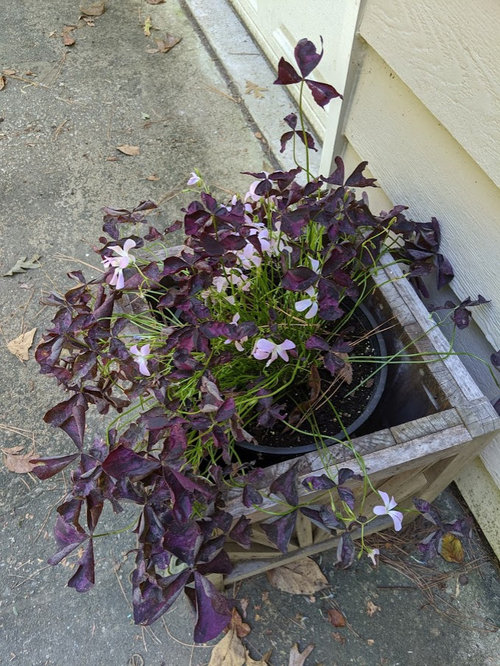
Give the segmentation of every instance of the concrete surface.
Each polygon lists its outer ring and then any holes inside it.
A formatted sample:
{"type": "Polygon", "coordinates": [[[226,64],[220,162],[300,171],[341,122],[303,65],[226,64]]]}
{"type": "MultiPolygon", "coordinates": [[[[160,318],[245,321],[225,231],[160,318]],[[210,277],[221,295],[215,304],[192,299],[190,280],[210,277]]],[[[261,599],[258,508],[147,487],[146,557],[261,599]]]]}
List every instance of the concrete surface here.
{"type": "MultiPolygon", "coordinates": [[[[147,198],[160,202],[159,227],[175,220],[187,196],[180,192],[191,171],[198,167],[215,188],[244,190],[249,180],[241,171],[268,169],[273,163],[262,129],[256,125],[242,76],[269,88],[269,69],[247,36],[245,44],[254,54],[239,75],[231,62],[231,48],[217,56],[218,31],[237,34],[238,22],[223,0],[218,8],[225,13],[224,21],[202,9],[202,3],[171,0],[153,7],[144,0],[107,0],[105,14],[74,31],[75,45],[64,48],[60,34],[64,25],[77,25],[80,12],[77,0],[49,0],[42,2],[2,2],[0,29],[0,71],[10,71],[0,95],[0,167],[1,218],[0,273],[4,273],[22,256],[41,255],[41,268],[0,280],[0,446],[34,445],[40,455],[63,453],[73,446],[64,434],[46,427],[41,418],[47,409],[62,398],[53,381],[40,375],[34,359],[22,363],[6,349],[7,342],[36,326],[35,345],[54,313],[40,303],[45,293],[67,288],[66,271],[81,268],[80,260],[99,267],[91,248],[100,233],[102,205],[130,207],[147,198]],[[170,53],[146,53],[155,44],[143,34],[143,24],[148,15],[156,28],[183,37],[170,53]],[[118,153],[116,145],[138,145],[141,154],[131,157],[118,153]]],[[[466,565],[437,564],[446,575],[434,590],[442,597],[437,613],[415,583],[385,564],[375,570],[363,561],[345,573],[334,570],[332,552],[318,560],[333,587],[312,599],[277,592],[263,576],[244,582],[235,593],[248,601],[247,617],[252,629],[246,641],[255,659],[272,648],[270,666],[287,666],[291,645],[316,645],[305,666],[453,664],[497,665],[498,641],[493,625],[499,623],[499,583],[497,565],[479,536],[467,546],[466,565]],[[335,628],[325,619],[332,604],[338,604],[350,627],[335,628]],[[372,615],[367,614],[368,600],[381,608],[372,615]]],[[[55,551],[51,532],[55,506],[64,491],[64,476],[42,483],[28,476],[13,474],[0,465],[0,664],[69,666],[200,666],[209,662],[210,648],[191,646],[191,612],[183,601],[149,631],[133,626],[128,598],[133,537],[121,534],[103,540],[97,555],[97,585],[84,596],[65,587],[71,567],[49,567],[45,560],[55,551]]],[[[466,511],[450,489],[439,500],[449,518],[466,511]]],[[[263,99],[263,124],[272,111],[272,87],[263,99]]],[[[125,526],[132,518],[132,513],[121,518],[125,526]]],[[[388,551],[390,557],[401,555],[397,550],[388,551]]]]}

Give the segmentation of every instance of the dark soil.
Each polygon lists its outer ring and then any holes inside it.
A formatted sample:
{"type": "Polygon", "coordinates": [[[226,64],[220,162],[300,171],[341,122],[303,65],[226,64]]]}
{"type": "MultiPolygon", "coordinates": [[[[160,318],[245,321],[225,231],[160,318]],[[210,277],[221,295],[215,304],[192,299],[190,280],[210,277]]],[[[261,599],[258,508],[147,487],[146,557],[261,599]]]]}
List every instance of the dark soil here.
{"type": "MultiPolygon", "coordinates": [[[[356,362],[352,364],[352,379],[350,383],[336,379],[324,368],[319,368],[321,384],[321,393],[315,405],[308,410],[313,412],[315,431],[319,430],[324,438],[344,439],[343,430],[349,428],[365,409],[376,386],[376,377],[369,378],[376,367],[373,363],[356,362]],[[328,395],[330,402],[335,406],[340,418],[340,422],[328,403],[321,398],[324,394],[328,395]]],[[[296,447],[320,443],[317,437],[297,432],[282,422],[277,421],[271,430],[257,427],[251,430],[259,445],[275,447],[296,447]]],[[[303,411],[297,405],[308,407],[311,396],[311,388],[306,384],[299,384],[277,401],[284,406],[283,412],[287,412],[286,421],[291,421],[295,427],[311,433],[312,427],[303,411]]],[[[371,337],[358,344],[355,350],[356,356],[376,357],[380,353],[375,339],[371,337]]],[[[325,445],[329,442],[324,440],[325,445]]]]}

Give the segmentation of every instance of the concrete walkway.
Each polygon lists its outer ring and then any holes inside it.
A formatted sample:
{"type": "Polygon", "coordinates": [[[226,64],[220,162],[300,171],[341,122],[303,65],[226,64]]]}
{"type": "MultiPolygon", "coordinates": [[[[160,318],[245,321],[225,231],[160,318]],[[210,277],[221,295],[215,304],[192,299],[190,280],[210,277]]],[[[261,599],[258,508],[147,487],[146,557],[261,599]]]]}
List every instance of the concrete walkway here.
{"type": "MultiPolygon", "coordinates": [[[[22,362],[7,350],[7,342],[36,327],[35,345],[54,314],[40,302],[49,291],[67,289],[67,271],[83,268],[89,278],[99,265],[91,248],[100,234],[102,206],[131,207],[148,198],[160,204],[158,227],[172,223],[187,200],[181,189],[194,168],[200,169],[217,192],[243,191],[250,180],[240,171],[270,169],[275,159],[268,150],[269,126],[278,146],[279,121],[290,109],[285,93],[269,84],[273,74],[224,1],[172,0],[153,6],[142,0],[106,0],[106,12],[92,20],[81,20],[78,0],[2,2],[0,32],[0,113],[1,275],[23,257],[40,256],[40,268],[0,279],[0,447],[35,447],[38,454],[63,454],[73,446],[64,434],[46,427],[41,416],[62,397],[53,380],[40,376],[31,349],[29,361],[22,362]],[[148,53],[157,46],[153,38],[167,31],[183,39],[169,53],[148,53]],[[267,89],[260,100],[245,93],[246,78],[267,89]],[[65,47],[61,34],[66,26],[79,26],[65,33],[76,42],[65,47]],[[136,146],[137,155],[120,153],[118,146],[136,146]],[[154,26],[150,38],[143,33],[147,16],[154,26]],[[244,46],[236,52],[224,36],[244,46]]],[[[411,533],[391,548],[380,538],[386,557],[394,560],[375,569],[364,561],[341,573],[334,569],[335,554],[328,553],[318,560],[332,587],[326,594],[308,598],[276,591],[263,576],[245,582],[235,593],[247,602],[247,621],[252,629],[245,642],[256,660],[271,649],[270,666],[288,666],[291,646],[315,645],[304,666],[469,664],[481,666],[498,664],[498,641],[493,626],[499,622],[499,582],[496,564],[478,535],[467,545],[464,565],[439,564],[425,573],[404,551],[415,554],[411,533]],[[328,609],[339,608],[347,621],[346,627],[334,627],[328,620],[328,609]],[[417,573],[433,585],[424,587],[417,573]]],[[[42,483],[28,475],[12,473],[0,465],[0,664],[74,666],[201,666],[210,660],[210,647],[191,646],[191,609],[182,601],[149,631],[133,626],[129,604],[132,536],[122,534],[102,540],[97,553],[97,585],[84,596],[65,587],[71,566],[48,567],[46,560],[54,551],[52,532],[54,509],[64,491],[64,476],[42,483]]],[[[447,518],[460,516],[465,511],[451,490],[438,500],[447,518]]],[[[126,526],[132,514],[119,518],[126,526]]]]}

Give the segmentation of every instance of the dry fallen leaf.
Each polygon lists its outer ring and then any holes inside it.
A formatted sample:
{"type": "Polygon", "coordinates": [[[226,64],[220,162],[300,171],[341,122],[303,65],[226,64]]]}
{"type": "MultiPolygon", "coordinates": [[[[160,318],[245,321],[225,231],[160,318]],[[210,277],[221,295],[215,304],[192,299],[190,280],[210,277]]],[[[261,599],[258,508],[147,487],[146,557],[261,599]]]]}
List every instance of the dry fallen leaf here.
{"type": "Polygon", "coordinates": [[[243,622],[242,618],[236,608],[233,608],[231,620],[229,626],[229,630],[234,630],[238,638],[242,638],[250,634],[251,628],[247,623],[243,622]]]}
{"type": "Polygon", "coordinates": [[[150,16],[147,16],[145,20],[143,28],[144,34],[149,37],[151,33],[151,30],[153,27],[152,21],[150,16]]]}
{"type": "Polygon", "coordinates": [[[233,629],[230,629],[221,641],[213,648],[208,666],[268,666],[267,662],[263,660],[257,661],[253,660],[233,629]]]}
{"type": "Polygon", "coordinates": [[[343,615],[339,610],[335,609],[328,609],[328,619],[331,624],[335,627],[343,627],[346,625],[346,621],[343,615]]]}
{"type": "Polygon", "coordinates": [[[336,642],[337,642],[340,644],[345,644],[346,640],[344,636],[338,632],[332,632],[332,636],[336,642]]]}
{"type": "Polygon", "coordinates": [[[370,617],[374,615],[376,612],[381,610],[381,607],[375,604],[370,600],[368,600],[366,605],[366,609],[367,613],[370,617]]]}
{"type": "Polygon", "coordinates": [[[245,86],[245,94],[252,94],[258,99],[265,97],[262,93],[268,90],[267,88],[264,88],[253,82],[246,79],[245,86]]]}
{"type": "Polygon", "coordinates": [[[165,2],[165,0],[146,0],[147,3],[151,5],[156,5],[161,4],[165,2]]]}
{"type": "Polygon", "coordinates": [[[145,50],[149,53],[166,53],[172,49],[176,45],[181,41],[182,37],[177,37],[169,33],[165,33],[162,37],[155,38],[156,48],[149,48],[145,50]]]}
{"type": "Polygon", "coordinates": [[[29,350],[32,344],[37,329],[34,328],[29,331],[21,334],[21,335],[7,343],[7,349],[21,361],[27,361],[29,358],[29,350]]]}
{"type": "Polygon", "coordinates": [[[2,73],[7,76],[11,76],[16,74],[16,70],[14,69],[4,69],[2,73]]]}
{"type": "Polygon", "coordinates": [[[18,452],[23,449],[22,445],[8,448],[1,449],[4,456],[4,464],[7,469],[13,472],[22,474],[31,472],[36,465],[28,461],[33,458],[34,452],[32,451],[24,455],[18,452]]]}
{"type": "Polygon", "coordinates": [[[119,146],[117,146],[117,150],[126,155],[131,156],[135,156],[140,154],[140,149],[138,146],[134,146],[126,144],[119,146]]]}
{"type": "Polygon", "coordinates": [[[266,572],[269,581],[273,587],[291,594],[296,594],[311,595],[328,586],[328,581],[317,564],[311,558],[304,558],[283,566],[272,569],[266,572]]]}
{"type": "Polygon", "coordinates": [[[464,559],[464,553],[461,541],[456,536],[449,532],[442,536],[440,554],[445,560],[449,562],[461,563],[464,559]]]}
{"type": "Polygon", "coordinates": [[[153,174],[151,175],[146,177],[146,180],[151,181],[157,181],[161,178],[155,174],[153,174]]]}
{"type": "Polygon", "coordinates": [[[105,5],[104,1],[98,1],[86,6],[80,4],[80,10],[83,16],[99,16],[103,14],[105,10],[105,5]]]}
{"type": "Polygon", "coordinates": [[[3,277],[12,276],[18,273],[23,273],[30,269],[35,269],[40,267],[40,264],[38,262],[41,256],[34,254],[29,261],[26,256],[20,257],[16,262],[14,266],[8,271],[1,276],[3,277]]]}
{"type": "Polygon", "coordinates": [[[7,83],[5,76],[1,75],[0,76],[0,90],[4,89],[7,83]]]}
{"type": "Polygon", "coordinates": [[[75,39],[73,36],[72,32],[76,29],[75,26],[64,26],[62,30],[62,34],[63,42],[65,46],[71,46],[75,44],[75,39]]]}
{"type": "Polygon", "coordinates": [[[296,643],[292,648],[290,653],[289,664],[288,666],[303,666],[306,659],[314,648],[313,643],[307,646],[301,654],[299,651],[298,646],[296,643]]]}

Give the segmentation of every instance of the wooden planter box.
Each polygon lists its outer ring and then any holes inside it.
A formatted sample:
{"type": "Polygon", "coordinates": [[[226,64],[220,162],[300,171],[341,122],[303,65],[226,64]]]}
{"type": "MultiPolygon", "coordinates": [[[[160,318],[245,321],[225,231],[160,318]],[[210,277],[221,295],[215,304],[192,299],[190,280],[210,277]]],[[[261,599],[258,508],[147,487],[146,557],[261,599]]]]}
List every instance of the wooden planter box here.
{"type": "MultiPolygon", "coordinates": [[[[433,322],[427,310],[397,266],[391,265],[389,257],[376,278],[378,286],[378,305],[383,319],[394,325],[398,340],[407,353],[419,352],[427,355],[428,363],[398,366],[403,374],[394,380],[393,393],[380,408],[380,412],[393,412],[394,401],[400,404],[395,413],[389,413],[387,426],[352,440],[355,450],[363,456],[366,469],[375,487],[395,497],[402,508],[410,508],[414,496],[431,501],[455,478],[461,469],[485,447],[500,428],[500,419],[456,355],[436,361],[436,352],[445,353],[449,348],[449,343],[433,322]],[[407,422],[401,422],[405,410],[413,415],[407,422]]],[[[254,511],[243,506],[234,498],[228,508],[234,516],[244,515],[253,522],[252,547],[247,551],[235,543],[228,543],[227,550],[234,564],[234,570],[221,583],[226,585],[300,558],[335,547],[339,539],[313,525],[306,517],[299,513],[296,528],[287,554],[283,555],[267,538],[258,524],[273,517],[265,511],[280,511],[280,504],[266,499],[259,509],[254,511]]],[[[321,453],[313,452],[266,468],[264,482],[258,485],[263,487],[298,462],[299,481],[308,476],[324,474],[330,464],[321,453]]],[[[359,470],[353,454],[341,444],[329,448],[332,471],[344,467],[359,470]]],[[[299,497],[305,502],[318,504],[328,501],[328,492],[309,491],[299,484],[299,497]]],[[[369,534],[392,526],[392,520],[386,516],[373,521],[364,533],[369,534]]],[[[367,497],[363,511],[367,516],[372,515],[372,507],[381,503],[378,495],[373,493],[367,497]]],[[[356,494],[362,489],[350,484],[356,494]]],[[[360,533],[355,531],[350,534],[354,539],[360,533]]]]}

